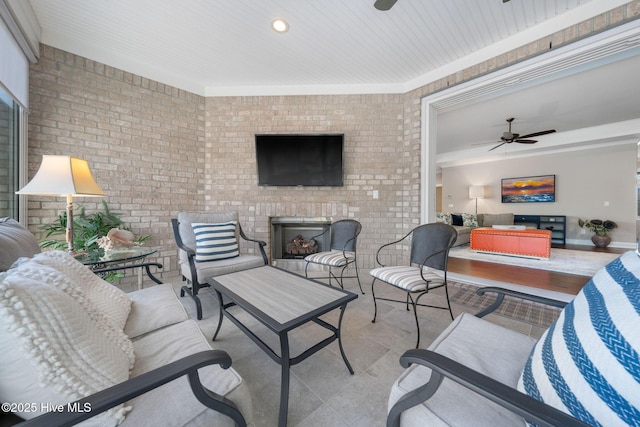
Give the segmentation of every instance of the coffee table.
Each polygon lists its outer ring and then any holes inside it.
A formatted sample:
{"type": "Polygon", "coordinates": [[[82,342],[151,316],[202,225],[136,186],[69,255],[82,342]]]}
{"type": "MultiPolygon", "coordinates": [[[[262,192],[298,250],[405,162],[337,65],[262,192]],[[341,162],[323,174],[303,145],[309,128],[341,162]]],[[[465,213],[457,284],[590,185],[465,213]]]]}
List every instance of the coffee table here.
{"type": "Polygon", "coordinates": [[[343,349],[341,337],[341,325],[347,303],[359,297],[357,295],[290,272],[269,266],[259,267],[210,278],[207,281],[216,292],[220,306],[219,322],[213,337],[214,342],[220,330],[225,315],[277,363],[281,365],[281,387],[278,425],[284,427],[287,421],[290,375],[290,367],[303,361],[337,339],[340,351],[344,362],[350,373],[354,373],[343,349]],[[291,357],[289,346],[289,332],[309,322],[313,322],[332,332],[331,336],[310,347],[295,357],[291,357]],[[280,348],[279,355],[228,310],[235,306],[242,309],[279,336],[280,348]],[[320,316],[340,308],[339,323],[335,326],[319,318],[320,316]]]}

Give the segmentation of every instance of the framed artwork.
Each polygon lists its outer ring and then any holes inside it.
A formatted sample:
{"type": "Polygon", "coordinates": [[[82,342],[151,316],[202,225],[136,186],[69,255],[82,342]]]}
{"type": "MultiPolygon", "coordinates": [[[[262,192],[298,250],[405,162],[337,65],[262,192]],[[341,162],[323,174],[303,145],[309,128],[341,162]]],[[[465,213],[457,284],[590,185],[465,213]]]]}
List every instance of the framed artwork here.
{"type": "Polygon", "coordinates": [[[503,178],[501,181],[501,189],[502,203],[519,203],[542,202],[555,202],[555,175],[542,175],[535,176],[512,178],[503,178]]]}

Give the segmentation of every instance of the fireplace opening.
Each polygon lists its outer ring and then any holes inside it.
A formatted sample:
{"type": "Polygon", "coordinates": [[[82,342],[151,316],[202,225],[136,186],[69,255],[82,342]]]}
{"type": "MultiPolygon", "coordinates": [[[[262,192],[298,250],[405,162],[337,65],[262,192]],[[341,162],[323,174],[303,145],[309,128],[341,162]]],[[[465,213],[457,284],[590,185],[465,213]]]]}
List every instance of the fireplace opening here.
{"type": "Polygon", "coordinates": [[[301,260],[308,255],[326,250],[330,247],[330,233],[326,231],[330,228],[331,222],[331,218],[325,217],[270,217],[271,229],[271,259],[275,263],[279,260],[301,260]]]}

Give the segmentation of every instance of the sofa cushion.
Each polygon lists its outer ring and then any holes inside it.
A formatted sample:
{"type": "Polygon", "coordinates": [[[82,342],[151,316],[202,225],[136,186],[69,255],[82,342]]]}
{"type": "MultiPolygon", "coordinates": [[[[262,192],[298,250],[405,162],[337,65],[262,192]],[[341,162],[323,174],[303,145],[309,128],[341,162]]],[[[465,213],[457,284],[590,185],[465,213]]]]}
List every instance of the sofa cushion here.
{"type": "Polygon", "coordinates": [[[132,339],[150,332],[188,319],[188,315],[184,307],[180,302],[171,284],[161,284],[163,285],[152,286],[129,294],[132,301],[131,312],[124,330],[127,335],[132,339]]]}
{"type": "Polygon", "coordinates": [[[451,225],[451,214],[445,213],[437,213],[436,216],[436,222],[443,223],[449,225],[451,225]]]}
{"type": "Polygon", "coordinates": [[[37,240],[34,235],[16,220],[8,218],[0,218],[0,272],[8,270],[17,259],[21,257],[31,257],[41,251],[37,240]]]}
{"type": "MultiPolygon", "coordinates": [[[[120,349],[108,339],[100,328],[95,324],[81,305],[61,289],[43,284],[35,280],[3,273],[0,279],[0,368],[0,402],[43,402],[59,405],[75,400],[126,380],[129,375],[129,359],[120,349]]],[[[121,405],[91,419],[89,425],[115,425],[121,421],[128,409],[121,405]]],[[[25,418],[31,418],[42,413],[42,407],[33,407],[34,411],[18,413],[25,418]]]]}
{"type": "MultiPolygon", "coordinates": [[[[166,385],[144,394],[126,403],[133,408],[125,420],[125,425],[139,426],[143,425],[156,426],[164,425],[171,426],[182,426],[191,423],[204,426],[210,425],[221,426],[234,425],[229,418],[205,407],[194,397],[186,377],[181,377],[166,385]],[[158,403],[161,402],[163,410],[158,412],[158,403]]],[[[133,377],[191,354],[211,349],[207,339],[202,333],[194,320],[187,320],[149,333],[133,340],[138,362],[131,373],[133,377]]],[[[199,370],[199,376],[204,386],[216,393],[232,400],[238,407],[249,425],[251,422],[252,407],[248,388],[240,376],[233,368],[223,369],[218,366],[209,366],[199,370]]]]}
{"type": "Polygon", "coordinates": [[[32,257],[34,262],[52,267],[66,274],[73,280],[74,286],[81,287],[97,309],[108,317],[116,327],[123,329],[129,315],[131,304],[131,300],[127,294],[95,274],[86,266],[76,260],[66,252],[57,250],[55,251],[47,251],[32,257]]]}
{"type": "Polygon", "coordinates": [[[196,241],[196,249],[195,262],[199,263],[234,258],[239,256],[239,248],[236,233],[237,221],[230,221],[232,222],[209,224],[211,223],[192,223],[192,226],[196,241]]]}
{"type": "Polygon", "coordinates": [[[456,226],[463,226],[463,218],[462,214],[451,214],[451,225],[456,226]]]}
{"type": "MultiPolygon", "coordinates": [[[[535,342],[533,338],[465,313],[455,319],[439,337],[430,345],[429,349],[448,357],[514,388],[527,357],[535,342]]],[[[499,426],[510,427],[524,424],[522,418],[510,412],[450,380],[444,379],[436,393],[428,400],[402,413],[401,420],[402,426],[439,426],[444,425],[467,426],[499,426]]],[[[431,375],[431,369],[416,364],[407,369],[393,385],[388,404],[389,409],[406,393],[428,382],[431,375]]]]}
{"type": "Polygon", "coordinates": [[[478,221],[477,216],[478,215],[474,214],[463,213],[462,215],[463,223],[462,225],[466,227],[478,227],[478,221]]]}
{"type": "Polygon", "coordinates": [[[587,284],[571,303],[565,307],[557,321],[544,333],[530,355],[518,385],[519,389],[536,398],[592,425],[621,426],[637,424],[640,419],[640,335],[637,328],[640,323],[640,257],[633,251],[629,251],[600,270],[587,284]]]}
{"type": "Polygon", "coordinates": [[[105,314],[95,307],[94,302],[89,299],[86,294],[83,286],[76,284],[72,278],[60,271],[52,267],[34,262],[32,258],[11,269],[6,272],[6,277],[10,277],[15,281],[23,279],[30,279],[44,285],[55,287],[63,291],[74,299],[86,311],[89,316],[108,338],[122,350],[126,354],[130,361],[130,368],[134,366],[135,360],[133,346],[128,336],[126,336],[122,329],[114,324],[105,314]]]}

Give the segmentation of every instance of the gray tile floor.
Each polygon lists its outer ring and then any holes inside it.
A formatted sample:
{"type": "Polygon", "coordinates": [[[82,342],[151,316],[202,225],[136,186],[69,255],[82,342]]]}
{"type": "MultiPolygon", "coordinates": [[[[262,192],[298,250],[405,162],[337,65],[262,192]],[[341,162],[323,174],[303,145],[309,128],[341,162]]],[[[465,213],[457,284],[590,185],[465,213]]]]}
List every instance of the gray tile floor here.
{"type": "MultiPolygon", "coordinates": [[[[360,294],[355,279],[348,279],[344,287],[360,296],[349,304],[343,320],[343,346],[356,374],[350,375],[342,359],[336,342],[292,368],[288,420],[288,426],[353,426],[372,427],[385,425],[388,394],[393,383],[403,370],[399,364],[399,358],[405,350],[414,348],[416,336],[413,314],[405,309],[404,305],[385,302],[378,302],[378,320],[373,324],[373,302],[370,291],[371,277],[365,272],[360,272],[365,295],[360,294]]],[[[256,427],[277,426],[280,385],[280,367],[262,351],[226,318],[213,348],[228,351],[233,361],[233,366],[248,383],[253,402],[253,422],[256,427]]],[[[451,321],[448,311],[419,307],[421,334],[421,347],[427,347],[451,321]]],[[[328,334],[315,324],[309,324],[294,331],[290,336],[292,355],[296,355],[328,334]]],[[[218,322],[217,303],[210,289],[206,288],[200,292],[203,309],[203,319],[198,323],[206,336],[212,337],[218,322]]],[[[538,338],[544,329],[503,317],[489,315],[486,319],[538,338]]],[[[259,334],[264,341],[278,349],[277,339],[272,333],[247,316],[240,314],[259,334]]],[[[402,299],[404,294],[386,285],[377,284],[376,295],[402,299]]],[[[191,316],[195,319],[195,306],[188,296],[181,299],[191,316]]],[[[435,293],[421,301],[427,304],[430,297],[436,305],[444,302],[443,293],[435,293]]],[[[454,316],[472,310],[462,306],[453,305],[454,316]]],[[[326,315],[331,322],[337,321],[338,311],[326,315]]],[[[177,292],[181,284],[178,280],[173,280],[177,292]]]]}

